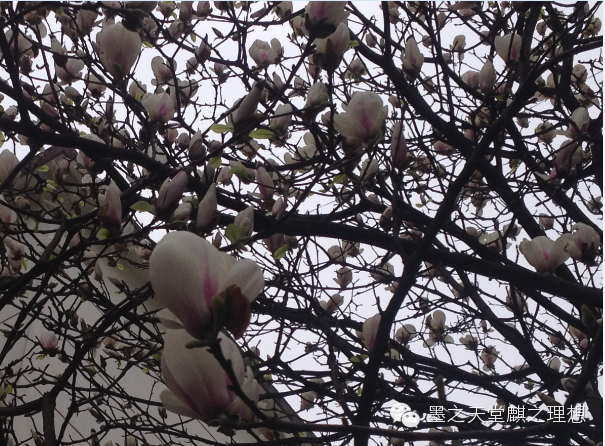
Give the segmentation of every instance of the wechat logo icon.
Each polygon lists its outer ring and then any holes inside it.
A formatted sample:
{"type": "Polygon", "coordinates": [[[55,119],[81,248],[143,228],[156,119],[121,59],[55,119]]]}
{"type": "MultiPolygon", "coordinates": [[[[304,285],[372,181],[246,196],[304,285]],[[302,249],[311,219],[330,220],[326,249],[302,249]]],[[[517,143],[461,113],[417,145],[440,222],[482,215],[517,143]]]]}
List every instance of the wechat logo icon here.
{"type": "Polygon", "coordinates": [[[399,421],[406,427],[410,428],[414,428],[418,426],[420,422],[420,418],[418,414],[410,408],[407,404],[398,402],[393,405],[390,410],[390,414],[391,418],[395,421],[399,421]]]}

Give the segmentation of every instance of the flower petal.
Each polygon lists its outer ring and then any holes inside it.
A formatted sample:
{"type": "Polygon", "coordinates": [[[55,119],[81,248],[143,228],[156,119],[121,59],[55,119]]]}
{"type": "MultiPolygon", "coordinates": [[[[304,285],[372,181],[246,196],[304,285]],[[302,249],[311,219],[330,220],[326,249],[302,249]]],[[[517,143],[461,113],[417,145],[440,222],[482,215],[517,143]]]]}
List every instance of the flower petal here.
{"type": "Polygon", "coordinates": [[[225,281],[225,288],[231,285],[237,285],[240,289],[241,293],[248,298],[252,303],[264,288],[264,280],[262,271],[256,263],[248,259],[244,259],[235,263],[229,272],[225,281]]]}

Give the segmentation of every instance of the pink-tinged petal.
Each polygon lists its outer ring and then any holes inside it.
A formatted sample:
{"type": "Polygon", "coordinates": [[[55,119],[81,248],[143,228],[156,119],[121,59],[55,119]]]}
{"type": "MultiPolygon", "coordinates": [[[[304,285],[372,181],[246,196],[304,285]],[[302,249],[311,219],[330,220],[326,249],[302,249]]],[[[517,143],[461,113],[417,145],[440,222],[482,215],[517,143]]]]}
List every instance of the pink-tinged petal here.
{"type": "Polygon", "coordinates": [[[601,245],[601,240],[599,235],[595,229],[590,226],[583,223],[578,223],[572,227],[573,234],[571,239],[565,249],[574,260],[586,263],[592,263],[601,245]]]}
{"type": "Polygon", "coordinates": [[[310,1],[305,8],[305,12],[309,17],[310,23],[307,24],[308,27],[311,27],[322,20],[327,24],[337,25],[341,23],[346,22],[349,14],[348,12],[344,10],[347,2],[337,1],[310,1]]]}
{"type": "Polygon", "coordinates": [[[211,319],[210,311],[212,298],[224,290],[223,281],[226,274],[231,265],[227,263],[225,257],[231,257],[220,252],[209,242],[189,232],[173,232],[166,235],[153,251],[150,260],[149,272],[150,280],[159,304],[171,310],[183,324],[188,332],[196,336],[200,335],[204,329],[209,326],[211,319]]]}
{"type": "Polygon", "coordinates": [[[46,331],[41,335],[40,339],[40,343],[43,348],[47,350],[52,350],[56,349],[59,343],[59,339],[57,335],[56,334],[52,332],[46,331]]]}
{"type": "Polygon", "coordinates": [[[239,287],[242,294],[247,297],[250,301],[254,301],[264,288],[264,280],[262,271],[258,265],[251,260],[244,259],[235,263],[235,264],[230,270],[225,280],[225,288],[231,285],[235,285],[239,287]]]}
{"type": "Polygon", "coordinates": [[[346,113],[334,116],[334,126],[337,131],[351,142],[357,140],[366,143],[372,142],[381,133],[388,111],[387,107],[383,105],[382,99],[377,94],[370,92],[358,92],[352,98],[347,107],[346,113]]]}
{"type": "Polygon", "coordinates": [[[154,123],[158,122],[166,124],[170,119],[172,119],[175,113],[175,106],[172,97],[166,93],[155,94],[147,93],[142,97],[141,103],[148,113],[150,121],[154,123]]]}
{"type": "Polygon", "coordinates": [[[404,71],[410,75],[415,76],[419,74],[422,67],[424,61],[424,57],[420,51],[417,43],[414,38],[411,37],[406,41],[405,50],[401,55],[401,58],[403,66],[404,71]]]}
{"type": "Polygon", "coordinates": [[[103,225],[116,228],[120,227],[122,219],[122,206],[120,196],[120,189],[112,182],[105,193],[105,202],[97,214],[103,225]]]}
{"type": "Polygon", "coordinates": [[[522,43],[522,37],[517,34],[510,34],[503,36],[498,36],[494,39],[494,43],[496,50],[497,54],[507,63],[511,61],[518,62],[522,43]]]}
{"type": "Polygon", "coordinates": [[[121,23],[107,26],[99,33],[98,41],[101,52],[100,59],[106,70],[115,77],[121,77],[129,73],[140,53],[142,42],[138,33],[127,30],[121,23]]]}
{"type": "Polygon", "coordinates": [[[565,234],[555,241],[543,236],[537,237],[530,241],[526,239],[519,245],[519,249],[529,263],[537,270],[543,272],[552,272],[569,258],[569,255],[565,249],[570,240],[571,234],[565,234]]]}
{"type": "MultiPolygon", "coordinates": [[[[175,397],[181,401],[181,405],[173,405],[178,411],[183,407],[188,408],[194,413],[195,417],[207,423],[223,413],[230,414],[235,397],[232,391],[227,388],[233,385],[226,372],[207,348],[198,348],[190,349],[186,348],[187,343],[194,340],[184,330],[169,330],[165,336],[165,343],[162,358],[162,375],[166,384],[175,397]]],[[[231,362],[231,366],[240,386],[244,382],[244,364],[237,345],[221,332],[218,336],[224,357],[231,362]]],[[[168,399],[169,404],[173,401],[168,399]]]]}
{"type": "Polygon", "coordinates": [[[401,166],[407,158],[407,153],[408,153],[406,140],[403,132],[402,123],[398,121],[392,128],[391,147],[390,145],[391,153],[391,160],[393,164],[397,167],[401,166]]]}

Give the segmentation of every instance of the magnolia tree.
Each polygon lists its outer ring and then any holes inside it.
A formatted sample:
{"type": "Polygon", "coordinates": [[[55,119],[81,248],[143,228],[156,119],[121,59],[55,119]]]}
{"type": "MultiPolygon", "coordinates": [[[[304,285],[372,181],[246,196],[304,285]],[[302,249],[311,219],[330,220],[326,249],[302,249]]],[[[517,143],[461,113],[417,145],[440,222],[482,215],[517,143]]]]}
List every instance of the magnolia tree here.
{"type": "Polygon", "coordinates": [[[417,441],[433,444],[596,444],[602,442],[602,217],[602,45],[600,4],[535,2],[381,3],[329,2],[117,2],[81,3],[2,2],[0,44],[1,137],[0,170],[0,320],[4,337],[0,354],[0,444],[213,444],[228,443],[397,445],[417,441]]]}

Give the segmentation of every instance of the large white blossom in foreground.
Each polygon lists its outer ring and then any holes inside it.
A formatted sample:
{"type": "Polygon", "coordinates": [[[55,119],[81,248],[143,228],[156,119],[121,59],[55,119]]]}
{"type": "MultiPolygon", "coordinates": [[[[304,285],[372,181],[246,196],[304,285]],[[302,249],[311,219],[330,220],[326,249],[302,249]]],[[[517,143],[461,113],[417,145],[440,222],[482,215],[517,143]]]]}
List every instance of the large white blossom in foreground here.
{"type": "MultiPolygon", "coordinates": [[[[237,412],[241,407],[242,402],[229,387],[234,384],[229,377],[226,371],[211,352],[206,348],[198,348],[188,349],[185,344],[195,340],[183,330],[168,330],[165,336],[165,341],[161,361],[162,376],[169,390],[162,391],[160,397],[165,409],[180,415],[202,420],[207,423],[222,414],[231,415],[237,412]]],[[[237,345],[224,334],[219,333],[218,337],[222,353],[226,360],[230,361],[231,368],[237,380],[237,384],[241,386],[244,380],[244,364],[237,345]]]]}
{"type": "MultiPolygon", "coordinates": [[[[180,321],[184,327],[192,336],[200,338],[205,336],[212,324],[212,318],[220,316],[212,314],[212,299],[221,294],[242,295],[249,301],[253,301],[263,289],[264,283],[262,272],[258,265],[251,260],[245,259],[238,261],[233,257],[220,251],[209,242],[193,233],[178,231],[167,234],[158,244],[150,256],[149,274],[155,297],[160,305],[169,309],[180,321]]],[[[233,317],[240,308],[230,308],[233,317]]],[[[242,301],[233,301],[239,305],[242,301]]]]}
{"type": "Polygon", "coordinates": [[[334,116],[334,128],[351,143],[359,142],[368,144],[374,142],[382,133],[382,129],[388,113],[388,107],[383,105],[382,99],[376,93],[370,92],[357,92],[353,96],[346,108],[346,113],[334,116]]]}

